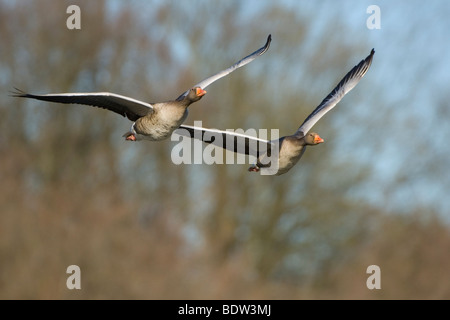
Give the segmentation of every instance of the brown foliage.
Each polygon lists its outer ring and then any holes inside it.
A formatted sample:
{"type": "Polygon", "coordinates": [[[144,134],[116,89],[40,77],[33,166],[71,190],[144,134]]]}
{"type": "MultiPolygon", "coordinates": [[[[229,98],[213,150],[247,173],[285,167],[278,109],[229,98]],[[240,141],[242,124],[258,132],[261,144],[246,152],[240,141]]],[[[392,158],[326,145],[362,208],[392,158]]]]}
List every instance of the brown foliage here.
{"type": "MultiPolygon", "coordinates": [[[[131,125],[127,120],[105,111],[83,106],[71,106],[21,100],[1,95],[0,100],[0,261],[0,299],[343,299],[450,298],[450,282],[448,277],[450,236],[448,228],[424,209],[406,216],[385,212],[349,196],[348,191],[366,180],[368,168],[350,166],[347,161],[331,163],[331,148],[309,150],[299,166],[289,175],[276,178],[247,174],[245,165],[173,165],[170,159],[172,142],[127,144],[120,136],[131,125]],[[366,288],[366,267],[371,264],[380,265],[382,272],[382,290],[372,292],[366,288]],[[81,267],[82,290],[68,290],[66,268],[73,263],[81,267]]],[[[311,59],[311,54],[299,49],[308,34],[308,22],[281,8],[269,9],[240,26],[235,19],[233,5],[225,5],[209,20],[210,30],[188,15],[181,26],[180,15],[192,9],[182,3],[175,11],[168,3],[150,9],[134,4],[109,17],[104,2],[82,2],[82,30],[70,31],[65,28],[65,3],[45,1],[10,6],[0,1],[0,30],[2,39],[0,67],[4,72],[8,90],[14,86],[36,93],[74,91],[110,91],[150,102],[174,98],[190,86],[262,44],[268,33],[275,34],[273,46],[265,56],[209,88],[207,97],[191,108],[188,123],[201,119],[204,126],[222,128],[279,128],[282,135],[292,132],[300,125],[290,114],[302,119],[309,113],[311,92],[287,81],[272,94],[278,79],[298,76],[302,59],[311,59]],[[260,18],[272,22],[273,30],[261,28],[260,18]],[[296,32],[284,33],[288,25],[297,27],[296,32]],[[184,55],[181,61],[176,51],[183,46],[184,55]]],[[[331,69],[354,60],[356,49],[341,45],[338,57],[321,49],[320,61],[329,61],[331,69]]],[[[319,65],[302,66],[306,78],[322,70],[319,65]]],[[[327,128],[328,119],[323,119],[323,130],[332,137],[333,128],[327,128]]],[[[208,8],[196,7],[202,17],[212,14],[208,8]]]]}

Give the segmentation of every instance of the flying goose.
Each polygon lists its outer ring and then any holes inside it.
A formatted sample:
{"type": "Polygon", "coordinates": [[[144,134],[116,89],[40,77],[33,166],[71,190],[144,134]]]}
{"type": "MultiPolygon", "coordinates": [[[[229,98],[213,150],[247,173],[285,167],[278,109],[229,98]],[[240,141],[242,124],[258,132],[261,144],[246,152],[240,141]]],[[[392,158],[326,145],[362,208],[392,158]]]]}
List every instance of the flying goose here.
{"type": "Polygon", "coordinates": [[[180,126],[186,118],[188,114],[187,106],[201,99],[206,93],[205,88],[209,85],[239,68],[249,63],[266,52],[269,48],[271,40],[271,35],[269,35],[264,46],[227,68],[205,79],[180,95],[177,99],[165,102],[155,103],[147,103],[129,97],[107,92],[79,93],[64,93],[37,95],[24,92],[16,88],[16,91],[12,92],[12,96],[18,97],[29,98],[46,101],[69,104],[82,104],[107,109],[126,117],[133,122],[130,131],[123,135],[127,140],[134,141],[145,139],[153,141],[163,140],[170,136],[174,130],[180,126]]]}
{"type": "Polygon", "coordinates": [[[185,125],[181,125],[174,133],[203,141],[234,152],[253,156],[257,158],[256,163],[247,170],[253,172],[257,172],[261,169],[261,174],[273,174],[280,175],[289,171],[299,160],[309,145],[313,146],[325,142],[317,133],[309,131],[317,121],[329,111],[351,90],[356,86],[370,68],[375,51],[372,49],[369,55],[363,60],[349,71],[333,90],[314,110],[305,120],[295,133],[289,136],[285,136],[275,140],[266,140],[247,135],[229,131],[225,131],[185,125]],[[278,146],[278,152],[273,160],[278,160],[276,164],[272,168],[271,157],[274,146],[278,146]]]}

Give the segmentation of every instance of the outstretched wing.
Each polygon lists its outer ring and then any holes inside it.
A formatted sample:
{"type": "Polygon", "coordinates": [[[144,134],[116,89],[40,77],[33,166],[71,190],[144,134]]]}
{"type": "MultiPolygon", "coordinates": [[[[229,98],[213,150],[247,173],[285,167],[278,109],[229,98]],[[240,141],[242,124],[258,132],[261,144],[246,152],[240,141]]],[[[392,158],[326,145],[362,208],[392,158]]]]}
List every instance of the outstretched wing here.
{"type": "MultiPolygon", "coordinates": [[[[269,35],[267,39],[266,44],[261,48],[237,62],[230,67],[215,74],[205,79],[199,83],[192,87],[199,87],[204,89],[211,84],[217,80],[225,76],[239,68],[249,63],[258,57],[264,54],[269,48],[271,40],[271,35],[269,35]]],[[[190,89],[189,89],[178,97],[177,100],[180,100],[188,94],[190,89]]]]}
{"type": "Polygon", "coordinates": [[[345,75],[345,76],[334,89],[306,119],[297,131],[297,134],[305,135],[321,117],[322,117],[335,106],[344,96],[346,94],[356,86],[370,68],[375,51],[372,49],[370,54],[363,60],[345,75]]]}
{"type": "Polygon", "coordinates": [[[271,141],[266,140],[251,136],[230,131],[226,131],[214,129],[210,129],[185,125],[181,125],[174,133],[202,141],[236,153],[244,154],[258,157],[269,150],[272,145],[271,141]]]}
{"type": "Polygon", "coordinates": [[[112,93],[105,92],[87,93],[63,93],[53,94],[37,95],[26,93],[16,88],[16,91],[12,92],[12,96],[17,97],[29,98],[46,101],[69,104],[82,104],[107,109],[128,118],[132,121],[135,121],[139,118],[153,112],[153,108],[152,105],[144,102],[127,97],[112,93]]]}

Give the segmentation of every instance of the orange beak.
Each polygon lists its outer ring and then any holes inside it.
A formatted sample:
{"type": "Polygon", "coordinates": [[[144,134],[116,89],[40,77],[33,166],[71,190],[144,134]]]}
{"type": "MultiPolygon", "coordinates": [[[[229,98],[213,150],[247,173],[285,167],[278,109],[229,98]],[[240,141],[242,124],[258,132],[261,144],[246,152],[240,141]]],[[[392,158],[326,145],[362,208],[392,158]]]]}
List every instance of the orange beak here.
{"type": "Polygon", "coordinates": [[[196,94],[199,98],[200,97],[206,94],[207,92],[204,90],[200,88],[197,88],[196,90],[196,94]]]}
{"type": "Polygon", "coordinates": [[[319,135],[316,135],[314,139],[314,142],[317,144],[322,143],[324,142],[324,138],[323,140],[319,135]]]}

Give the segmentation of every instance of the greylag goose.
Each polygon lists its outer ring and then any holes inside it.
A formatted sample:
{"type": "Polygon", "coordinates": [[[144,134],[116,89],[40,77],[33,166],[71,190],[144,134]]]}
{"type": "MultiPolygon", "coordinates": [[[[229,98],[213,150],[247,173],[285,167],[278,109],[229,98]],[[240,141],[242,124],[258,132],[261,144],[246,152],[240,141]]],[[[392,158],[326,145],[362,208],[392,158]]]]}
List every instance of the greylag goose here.
{"type": "Polygon", "coordinates": [[[249,155],[253,156],[257,158],[256,163],[248,169],[252,172],[257,172],[261,170],[261,174],[280,175],[286,173],[297,163],[304,153],[307,146],[312,146],[325,142],[317,133],[309,131],[317,121],[329,111],[351,90],[356,86],[370,68],[375,51],[372,49],[369,55],[358,64],[351,69],[332,91],[314,110],[304,121],[297,131],[292,135],[273,140],[266,140],[257,138],[252,136],[229,131],[225,131],[185,125],[181,125],[174,133],[191,138],[197,139],[237,153],[249,155]],[[275,160],[275,165],[271,160],[275,160]]]}
{"type": "Polygon", "coordinates": [[[126,140],[136,141],[144,139],[155,141],[166,139],[177,128],[181,125],[188,115],[188,106],[193,103],[201,99],[206,93],[205,88],[209,85],[239,68],[249,63],[266,52],[270,46],[271,38],[270,34],[264,46],[227,68],[205,79],[180,95],[177,99],[170,101],[158,103],[147,103],[129,97],[107,92],[79,93],[64,93],[37,95],[24,92],[16,88],[16,92],[12,92],[12,96],[18,97],[29,98],[46,101],[69,104],[80,104],[103,108],[114,112],[126,117],[133,122],[130,131],[124,134],[126,140]]]}

